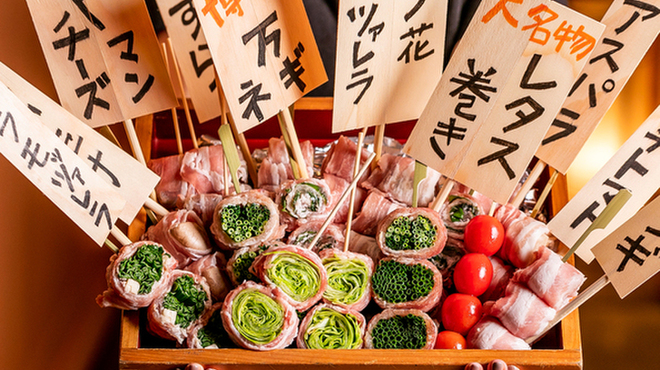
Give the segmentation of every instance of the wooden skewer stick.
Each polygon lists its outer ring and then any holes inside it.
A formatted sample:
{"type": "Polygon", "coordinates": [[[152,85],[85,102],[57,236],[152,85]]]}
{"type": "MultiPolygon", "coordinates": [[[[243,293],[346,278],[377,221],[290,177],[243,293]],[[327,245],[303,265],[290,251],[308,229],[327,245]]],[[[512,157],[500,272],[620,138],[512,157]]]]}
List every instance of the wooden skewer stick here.
{"type": "Polygon", "coordinates": [[[447,180],[443,186],[441,191],[438,195],[434,200],[430,207],[437,212],[440,212],[444,203],[455,184],[455,181],[451,179],[447,179],[447,180]]]}
{"type": "Polygon", "coordinates": [[[312,240],[307,248],[312,250],[326,229],[332,221],[341,206],[351,192],[353,188],[355,188],[359,180],[369,168],[371,163],[375,157],[375,153],[372,153],[368,158],[358,174],[347,188],[344,192],[331,212],[326,220],[318,231],[316,235],[312,240]]]}
{"type": "Polygon", "coordinates": [[[150,198],[147,198],[145,202],[145,206],[151,210],[158,216],[162,218],[163,217],[169,213],[170,212],[156,201],[150,198]]]}
{"type": "Polygon", "coordinates": [[[133,243],[116,225],[113,225],[113,227],[111,231],[111,235],[117,239],[117,241],[123,245],[127,245],[133,243]]]}
{"type": "Polygon", "coordinates": [[[146,166],[146,161],[140,145],[134,125],[131,119],[128,119],[123,122],[125,130],[127,134],[129,141],[130,146],[134,156],[139,162],[146,166]]]}
{"type": "Polygon", "coordinates": [[[372,171],[376,168],[378,162],[382,154],[383,145],[385,129],[385,124],[375,126],[374,137],[374,153],[376,153],[376,157],[372,165],[372,171]]]}
{"type": "Polygon", "coordinates": [[[533,168],[526,180],[513,200],[511,204],[519,208],[526,196],[529,191],[538,179],[545,168],[546,164],[542,161],[538,160],[536,164],[533,168]]]}
{"type": "Polygon", "coordinates": [[[194,127],[184,88],[179,65],[176,57],[173,51],[171,40],[169,37],[167,40],[167,49],[172,59],[173,64],[175,73],[176,81],[175,86],[176,84],[182,97],[182,103],[191,138],[195,149],[199,147],[197,142],[197,138],[194,127]]]}
{"type": "Polygon", "coordinates": [[[114,254],[118,253],[119,249],[118,247],[108,239],[107,238],[104,242],[104,245],[110,249],[114,254]]]}
{"type": "Polygon", "coordinates": [[[420,183],[426,178],[427,174],[427,166],[418,161],[415,161],[415,164],[413,180],[412,207],[418,207],[418,203],[419,187],[420,183]]]}
{"type": "MultiPolygon", "coordinates": [[[[177,149],[179,154],[183,154],[183,148],[177,112],[177,107],[171,108],[171,112],[175,137],[177,145],[177,149]]],[[[169,55],[168,45],[164,42],[160,44],[162,44],[163,54],[166,66],[169,66],[169,55]]]]}
{"type": "Polygon", "coordinates": [[[545,201],[558,177],[559,173],[556,169],[553,169],[553,172],[548,181],[542,192],[537,200],[537,202],[530,215],[530,217],[535,218],[538,214],[542,208],[545,201]]]}
{"type": "Polygon", "coordinates": [[[299,173],[301,179],[306,179],[310,177],[307,168],[305,160],[302,154],[302,152],[290,111],[287,109],[279,111],[278,116],[281,120],[280,122],[283,124],[282,131],[283,135],[288,136],[288,140],[291,147],[292,155],[298,166],[299,173]]]}
{"type": "MultiPolygon", "coordinates": [[[[351,191],[350,199],[349,204],[349,208],[347,221],[345,227],[345,233],[344,252],[348,251],[349,246],[350,242],[350,235],[352,224],[352,220],[354,211],[356,191],[357,187],[354,187],[351,191]]],[[[355,177],[358,175],[361,157],[361,151],[363,146],[364,140],[367,130],[365,127],[358,135],[357,147],[356,151],[353,176],[355,177]]]]}

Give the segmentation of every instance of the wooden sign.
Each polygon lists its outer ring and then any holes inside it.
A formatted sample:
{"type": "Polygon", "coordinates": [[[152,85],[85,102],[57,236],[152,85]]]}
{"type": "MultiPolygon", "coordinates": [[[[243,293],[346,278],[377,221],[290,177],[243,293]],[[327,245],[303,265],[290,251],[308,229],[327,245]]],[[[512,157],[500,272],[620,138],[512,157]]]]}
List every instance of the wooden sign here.
{"type": "Polygon", "coordinates": [[[108,184],[95,173],[74,152],[46,127],[37,118],[4,84],[0,83],[0,153],[25,176],[89,236],[101,246],[110,232],[125,202],[112,186],[108,184]]]}
{"type": "Polygon", "coordinates": [[[533,26],[534,30],[529,39],[529,43],[523,55],[514,66],[514,71],[504,86],[482,128],[476,132],[473,142],[454,179],[502,204],[507,203],[566,97],[593,50],[605,26],[556,2],[532,8],[528,14],[531,19],[521,20],[523,28],[533,26]]]}
{"type": "Polygon", "coordinates": [[[453,179],[461,162],[464,158],[476,133],[484,122],[512,72],[514,66],[525,50],[535,27],[522,28],[535,21],[527,15],[536,7],[549,4],[548,0],[522,0],[513,2],[497,0],[483,0],[478,8],[464,35],[457,46],[440,80],[405,145],[403,151],[417,160],[438,171],[447,177],[453,179]]]}
{"type": "Polygon", "coordinates": [[[602,240],[635,214],[650,198],[660,186],[660,149],[660,114],[660,107],[658,107],[607,163],[564,207],[548,224],[552,233],[567,246],[572,246],[621,188],[632,191],[632,196],[612,220],[606,228],[595,230],[586,238],[581,247],[577,249],[576,254],[587,263],[591,262],[594,258],[591,248],[602,240]]]}
{"type": "Polygon", "coordinates": [[[607,28],[574,86],[538,150],[536,156],[560,172],[565,174],[587,140],[621,91],[660,31],[660,1],[615,0],[601,21],[607,28]]]}
{"type": "Polygon", "coordinates": [[[415,119],[419,117],[439,80],[442,72],[447,11],[447,1],[389,0],[372,1],[358,0],[347,0],[339,2],[339,18],[333,112],[333,133],[383,124],[415,119]]]}
{"type": "Polygon", "coordinates": [[[192,0],[156,0],[157,4],[168,34],[172,42],[174,53],[179,63],[183,80],[186,86],[186,90],[195,109],[195,113],[200,123],[208,121],[219,116],[221,112],[220,103],[216,85],[214,69],[210,51],[199,20],[192,0]]]}
{"type": "Polygon", "coordinates": [[[124,151],[106,139],[93,129],[86,125],[6,66],[0,62],[0,82],[4,83],[44,125],[69,147],[76,154],[95,172],[115,189],[126,202],[125,206],[121,211],[119,218],[128,224],[132,222],[160,179],[159,177],[124,151]]]}
{"type": "Polygon", "coordinates": [[[261,123],[285,109],[301,97],[326,81],[327,77],[301,0],[264,0],[247,2],[208,0],[193,0],[204,33],[230,109],[239,134],[261,123]]]}
{"type": "Polygon", "coordinates": [[[660,269],[660,198],[656,198],[642,209],[635,215],[592,249],[593,253],[619,295],[622,299],[657,273],[660,269]]]}
{"type": "Polygon", "coordinates": [[[144,0],[112,0],[60,1],[26,0],[58,94],[63,106],[81,120],[92,127],[98,127],[168,109],[177,105],[168,75],[144,0]]]}

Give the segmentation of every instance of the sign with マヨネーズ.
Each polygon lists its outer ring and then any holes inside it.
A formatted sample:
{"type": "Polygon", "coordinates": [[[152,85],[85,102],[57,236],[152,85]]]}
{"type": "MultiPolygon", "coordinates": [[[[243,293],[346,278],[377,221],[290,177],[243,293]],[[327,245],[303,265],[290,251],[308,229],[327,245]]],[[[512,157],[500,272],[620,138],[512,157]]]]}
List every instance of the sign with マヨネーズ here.
{"type": "Polygon", "coordinates": [[[660,198],[656,198],[597,245],[592,250],[596,259],[603,269],[620,297],[623,298],[660,271],[660,198]]]}
{"type": "Polygon", "coordinates": [[[278,0],[242,2],[229,2],[214,0],[193,0],[203,30],[232,115],[239,133],[258,125],[288,107],[301,97],[326,81],[327,78],[305,10],[301,0],[278,0]]]}
{"type": "Polygon", "coordinates": [[[29,9],[57,91],[63,106],[88,125],[97,127],[171,108],[177,104],[158,43],[144,2],[140,0],[118,0],[109,2],[97,0],[77,1],[45,2],[38,0],[27,0],[29,9]]]}
{"type": "Polygon", "coordinates": [[[103,245],[125,203],[121,196],[86,164],[61,140],[40,122],[37,116],[2,83],[0,83],[0,153],[89,236],[99,245],[103,245]]]}
{"type": "Polygon", "coordinates": [[[119,218],[128,224],[132,222],[158,182],[159,177],[120,148],[107,140],[93,129],[82,122],[6,66],[0,62],[0,82],[4,83],[29,109],[33,113],[38,116],[40,121],[58,137],[95,172],[115,189],[126,202],[125,207],[120,211],[119,218]]]}
{"type": "Polygon", "coordinates": [[[333,131],[338,132],[388,123],[399,122],[418,118],[441,76],[444,57],[444,48],[447,1],[391,0],[372,1],[358,0],[340,2],[334,96],[333,131]]]}
{"type": "Polygon", "coordinates": [[[510,78],[504,86],[484,124],[477,133],[454,179],[502,204],[507,203],[557,113],[583,67],[587,62],[605,26],[560,4],[554,2],[533,8],[525,19],[521,19],[522,29],[530,27],[534,29],[529,39],[528,47],[516,64],[510,78]]]}
{"type": "Polygon", "coordinates": [[[156,0],[158,7],[169,37],[172,41],[173,50],[178,62],[184,82],[186,86],[186,91],[192,102],[199,122],[203,123],[219,116],[221,111],[212,58],[192,0],[156,0]]]}
{"type": "Polygon", "coordinates": [[[528,12],[536,7],[551,2],[544,0],[522,0],[514,2],[491,0],[484,0],[478,8],[464,35],[455,50],[440,80],[405,145],[404,152],[446,176],[453,179],[476,133],[484,122],[512,72],[515,65],[527,46],[534,28],[522,29],[528,12]]]}
{"type": "Polygon", "coordinates": [[[564,207],[547,225],[553,234],[567,246],[572,246],[602,211],[619,190],[625,188],[631,191],[632,196],[604,229],[596,229],[588,236],[575,253],[585,262],[590,263],[594,258],[591,248],[598,243],[632,216],[647,202],[660,186],[660,121],[660,107],[658,107],[605,165],[564,207]]]}
{"type": "Polygon", "coordinates": [[[606,30],[594,50],[587,64],[578,79],[538,150],[536,156],[561,173],[566,173],[587,140],[619,94],[657,36],[660,31],[660,0],[615,0],[601,20],[606,26],[606,30]]]}

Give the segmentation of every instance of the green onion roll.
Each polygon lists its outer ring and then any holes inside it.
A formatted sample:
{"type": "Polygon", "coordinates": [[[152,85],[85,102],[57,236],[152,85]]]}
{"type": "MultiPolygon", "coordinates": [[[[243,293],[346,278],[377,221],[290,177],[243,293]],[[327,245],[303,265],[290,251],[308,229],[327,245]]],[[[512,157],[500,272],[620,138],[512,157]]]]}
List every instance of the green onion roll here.
{"type": "Polygon", "coordinates": [[[464,229],[471,219],[481,214],[485,214],[483,209],[476,199],[470,195],[457,192],[451,192],[446,201],[442,207],[440,213],[443,222],[447,230],[448,236],[449,237],[454,239],[463,240],[464,233],[464,229]]]}
{"type": "Polygon", "coordinates": [[[427,312],[437,305],[441,297],[443,289],[442,276],[435,266],[429,260],[415,260],[407,258],[385,258],[380,260],[372,276],[372,294],[376,303],[383,309],[391,308],[402,309],[416,309],[427,312]]]}
{"type": "Polygon", "coordinates": [[[300,329],[297,338],[297,344],[298,348],[309,349],[359,349],[363,347],[364,335],[366,324],[364,316],[357,311],[327,304],[319,304],[310,310],[300,324],[300,329]]]}
{"type": "Polygon", "coordinates": [[[275,201],[278,206],[281,213],[282,224],[287,225],[287,230],[290,231],[303,224],[310,221],[324,221],[327,217],[331,210],[329,206],[332,202],[332,194],[329,187],[323,179],[308,178],[310,179],[292,180],[288,181],[282,184],[276,195],[275,201]]]}
{"type": "Polygon", "coordinates": [[[186,343],[188,348],[201,349],[208,349],[227,348],[234,347],[233,343],[223,326],[221,311],[223,305],[222,301],[214,304],[210,309],[206,311],[198,322],[190,327],[186,343]]]}
{"type": "Polygon", "coordinates": [[[374,349],[432,349],[435,344],[437,336],[438,328],[434,321],[425,313],[419,310],[411,309],[387,309],[382,312],[374,316],[369,322],[365,336],[365,348],[374,349]]]}
{"type": "Polygon", "coordinates": [[[323,298],[324,302],[345,308],[360,311],[366,307],[370,301],[371,291],[371,277],[373,272],[374,266],[373,260],[369,256],[362,254],[350,252],[345,252],[335,249],[323,250],[320,255],[328,277],[328,285],[323,294],[323,298]]]}
{"type": "Polygon", "coordinates": [[[394,211],[381,220],[378,226],[376,237],[379,246],[385,255],[395,257],[405,257],[419,259],[427,259],[440,253],[444,247],[447,239],[447,232],[439,214],[431,209],[427,208],[402,208],[394,211]]]}

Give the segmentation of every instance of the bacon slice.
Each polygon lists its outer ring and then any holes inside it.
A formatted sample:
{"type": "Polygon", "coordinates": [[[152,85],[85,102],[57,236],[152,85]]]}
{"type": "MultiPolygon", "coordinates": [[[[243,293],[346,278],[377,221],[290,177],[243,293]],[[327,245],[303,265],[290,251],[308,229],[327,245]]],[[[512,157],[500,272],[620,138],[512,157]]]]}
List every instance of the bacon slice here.
{"type": "Polygon", "coordinates": [[[438,330],[437,324],[424,312],[416,309],[385,309],[384,311],[372,317],[368,324],[365,336],[365,348],[370,349],[376,348],[373,342],[373,331],[379,321],[389,319],[396,316],[400,316],[405,317],[409,315],[417,316],[422,318],[426,326],[426,344],[420,349],[433,349],[436,341],[438,330]]]}
{"type": "Polygon", "coordinates": [[[186,210],[177,210],[169,213],[164,217],[155,225],[150,227],[142,237],[143,240],[153,240],[163,245],[167,251],[179,262],[178,268],[181,268],[202,257],[213,252],[213,251],[202,221],[194,212],[186,210]]]}
{"type": "MultiPolygon", "coordinates": [[[[281,184],[288,180],[294,179],[293,173],[288,152],[286,148],[286,144],[282,138],[270,138],[267,157],[262,162],[259,168],[258,175],[258,180],[259,188],[273,192],[279,188],[281,184]]],[[[301,149],[306,165],[310,177],[314,172],[313,163],[314,165],[314,148],[310,141],[300,141],[301,149]]]]}
{"type": "MultiPolygon", "coordinates": [[[[296,342],[298,348],[305,349],[309,348],[307,344],[306,337],[313,334],[313,332],[318,330],[332,332],[334,327],[327,328],[333,323],[328,320],[314,327],[310,327],[310,324],[316,313],[321,310],[330,310],[335,311],[342,315],[352,315],[356,320],[359,327],[359,338],[355,338],[357,346],[345,349],[359,349],[363,347],[364,341],[364,336],[366,328],[366,320],[362,314],[357,310],[324,303],[322,303],[315,306],[309,311],[301,322],[296,342]]],[[[336,336],[342,333],[341,328],[340,328],[334,330],[336,336]]],[[[323,348],[326,349],[335,349],[334,348],[323,348]]]]}
{"type": "Polygon", "coordinates": [[[373,237],[360,234],[354,231],[351,231],[351,234],[349,247],[349,251],[366,255],[368,256],[376,263],[381,259],[385,257],[378,245],[376,241],[373,237]]]}
{"type": "MultiPolygon", "coordinates": [[[[324,173],[323,178],[330,189],[332,196],[332,202],[329,206],[329,210],[333,210],[344,193],[349,186],[351,182],[335,175],[324,173]]],[[[334,223],[343,224],[347,222],[350,202],[345,200],[338,210],[333,221],[334,223]]],[[[364,189],[358,186],[356,189],[354,204],[354,212],[359,212],[366,197],[367,193],[364,189]]]]}
{"type": "MultiPolygon", "coordinates": [[[[397,257],[404,257],[416,259],[428,259],[440,253],[443,249],[447,240],[447,231],[439,214],[430,208],[400,208],[390,213],[379,222],[376,235],[376,240],[383,253],[388,256],[397,257]],[[429,246],[418,250],[412,249],[399,249],[391,247],[388,243],[388,229],[396,220],[403,219],[414,221],[419,217],[423,217],[429,220],[431,225],[436,228],[435,235],[429,246]]],[[[413,238],[417,237],[413,234],[413,238]]]]}
{"type": "Polygon", "coordinates": [[[205,278],[209,286],[212,297],[214,302],[221,302],[232,288],[231,282],[226,274],[226,266],[227,262],[225,256],[220,252],[215,252],[215,253],[207,255],[187,266],[185,270],[201,276],[205,278]]]}
{"type": "Polygon", "coordinates": [[[546,247],[550,242],[549,236],[550,232],[546,224],[527,216],[523,213],[513,206],[507,204],[499,207],[495,212],[494,217],[500,220],[505,230],[505,237],[503,245],[498,254],[503,260],[509,262],[519,268],[525,268],[536,260],[540,248],[546,247]]]}
{"type": "Polygon", "coordinates": [[[400,208],[404,208],[406,205],[389,200],[382,192],[374,189],[369,192],[362,206],[360,213],[353,219],[352,226],[352,230],[363,235],[375,236],[379,222],[395,210],[400,208]]]}
{"type": "Polygon", "coordinates": [[[159,244],[149,241],[141,241],[123,246],[118,253],[114,254],[110,257],[110,263],[106,270],[106,278],[108,289],[96,298],[97,304],[102,307],[113,307],[128,310],[135,310],[139,308],[149,306],[158,296],[162,295],[167,288],[167,284],[171,274],[177,266],[177,261],[163,250],[163,261],[159,279],[153,283],[151,290],[147,293],[139,294],[139,284],[132,283],[127,279],[119,277],[119,269],[122,262],[131,257],[142,247],[146,245],[155,245],[161,248],[163,247],[159,244]]]}
{"type": "Polygon", "coordinates": [[[504,296],[506,288],[514,273],[514,267],[505,263],[499,258],[495,256],[490,256],[489,259],[491,262],[493,269],[493,276],[490,284],[487,290],[479,297],[482,302],[490,301],[494,301],[504,296]]]}
{"type": "Polygon", "coordinates": [[[448,238],[444,248],[439,254],[428,259],[437,267],[443,278],[443,286],[445,292],[454,290],[453,275],[454,267],[461,257],[467,253],[464,246],[463,242],[459,240],[448,238]]]}
{"type": "Polygon", "coordinates": [[[183,155],[174,155],[151,160],[148,163],[148,167],[161,178],[155,189],[159,203],[168,209],[172,209],[183,203],[184,199],[188,198],[196,193],[195,189],[182,179],[180,172],[181,164],[182,166],[183,155]]]}
{"type": "MultiPolygon", "coordinates": [[[[342,249],[344,244],[345,238],[344,230],[342,226],[335,224],[329,224],[320,238],[312,250],[318,253],[323,250],[330,248],[342,249]]],[[[316,235],[320,229],[324,222],[325,221],[310,221],[298,227],[288,236],[287,243],[292,245],[296,245],[305,248],[309,248],[309,244],[316,235]]]]}
{"type": "Polygon", "coordinates": [[[472,328],[468,334],[466,339],[468,348],[473,349],[498,350],[530,350],[531,348],[524,340],[513,335],[495,318],[491,316],[483,316],[472,328]]]}
{"type": "Polygon", "coordinates": [[[577,296],[579,289],[587,278],[580,271],[570,264],[563,262],[560,256],[556,253],[547,248],[541,248],[538,259],[526,268],[516,271],[513,276],[513,280],[526,285],[550,306],[556,310],[563,308],[572,299],[577,296]]]}
{"type": "Polygon", "coordinates": [[[203,223],[207,229],[212,224],[214,211],[216,206],[224,197],[220,194],[197,194],[187,198],[184,202],[182,208],[188,210],[195,212],[199,216],[203,223]]]}
{"type": "MultiPolygon", "coordinates": [[[[330,174],[341,178],[352,183],[355,164],[355,158],[357,150],[357,144],[351,140],[344,136],[341,136],[331,147],[323,161],[321,171],[324,174],[330,174]]],[[[360,168],[365,163],[369,155],[365,149],[361,149],[360,168]]],[[[361,179],[361,181],[365,180],[368,176],[369,171],[367,171],[361,179]]]]}

